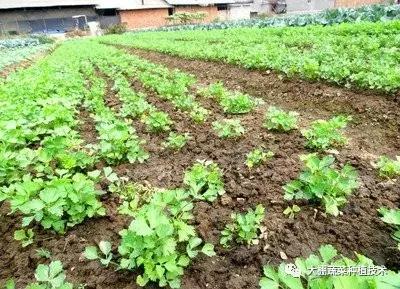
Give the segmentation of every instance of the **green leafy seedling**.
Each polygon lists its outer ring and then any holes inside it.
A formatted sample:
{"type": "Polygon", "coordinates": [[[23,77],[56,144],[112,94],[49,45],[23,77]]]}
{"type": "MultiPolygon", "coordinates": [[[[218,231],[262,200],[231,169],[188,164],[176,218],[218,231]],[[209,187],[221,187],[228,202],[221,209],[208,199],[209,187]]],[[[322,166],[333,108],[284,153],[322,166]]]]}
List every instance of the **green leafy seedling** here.
{"type": "Polygon", "coordinates": [[[263,126],[268,129],[270,130],[281,131],[286,132],[297,128],[298,117],[298,113],[290,111],[291,112],[286,112],[276,107],[272,106],[271,105],[266,113],[263,126]]]}
{"type": "Polygon", "coordinates": [[[27,287],[27,289],[56,289],[73,289],[73,285],[69,283],[65,282],[66,276],[64,272],[63,267],[61,262],[57,260],[58,261],[52,261],[49,265],[39,264],[35,272],[35,278],[39,283],[32,284],[27,287]]]}
{"type": "Polygon", "coordinates": [[[16,230],[14,233],[14,239],[21,242],[22,246],[22,247],[26,247],[29,245],[33,243],[34,233],[32,229],[24,230],[26,229],[19,229],[21,230],[16,230]]]}
{"type": "Polygon", "coordinates": [[[51,255],[51,252],[48,250],[44,248],[40,248],[36,250],[36,256],[40,257],[38,258],[43,258],[50,259],[51,255]]]}
{"type": "Polygon", "coordinates": [[[307,139],[307,147],[314,149],[321,150],[325,150],[330,148],[344,145],[348,142],[347,138],[343,134],[343,130],[347,127],[348,122],[353,119],[349,116],[338,116],[328,120],[318,120],[314,121],[308,129],[302,131],[302,135],[307,139]]]}
{"type": "Polygon", "coordinates": [[[188,140],[191,138],[189,134],[190,133],[180,134],[174,132],[170,132],[169,136],[168,136],[166,141],[163,144],[164,147],[170,149],[175,150],[179,150],[185,146],[188,140]]]}
{"type": "Polygon", "coordinates": [[[283,188],[285,192],[284,198],[287,200],[300,199],[304,199],[321,202],[325,207],[325,211],[329,214],[336,216],[339,214],[339,207],[343,205],[347,202],[347,198],[353,191],[359,187],[358,174],[352,166],[346,164],[342,169],[338,170],[333,167],[335,159],[331,154],[320,159],[317,154],[309,154],[307,155],[301,155],[300,158],[305,164],[305,169],[300,175],[298,179],[290,182],[286,185],[283,188]]]}
{"type": "Polygon", "coordinates": [[[265,150],[261,148],[257,148],[247,154],[245,163],[247,166],[247,167],[251,169],[252,168],[260,165],[266,161],[274,156],[274,153],[271,151],[265,151],[265,150]]]}
{"type": "Polygon", "coordinates": [[[394,231],[392,235],[393,239],[397,241],[399,250],[400,250],[400,209],[388,209],[383,207],[378,210],[378,212],[382,215],[381,220],[386,223],[393,227],[394,231]]]}
{"type": "Polygon", "coordinates": [[[400,176],[400,156],[397,156],[395,161],[391,159],[386,156],[381,156],[376,164],[379,170],[379,172],[380,176],[390,178],[395,178],[396,176],[400,176]]]}
{"type": "Polygon", "coordinates": [[[214,130],[218,136],[218,137],[223,138],[231,138],[238,137],[244,134],[245,130],[241,123],[242,122],[238,119],[223,119],[225,120],[217,121],[213,122],[212,125],[214,130]]]}
{"type": "Polygon", "coordinates": [[[98,247],[95,246],[90,246],[86,247],[84,253],[84,257],[89,260],[99,260],[101,264],[107,267],[110,263],[113,257],[113,255],[111,251],[112,249],[111,243],[107,241],[100,241],[98,247]],[[99,252],[98,248],[99,248],[101,252],[99,252]],[[103,256],[100,255],[102,254],[103,256]]]}
{"type": "Polygon", "coordinates": [[[283,214],[287,216],[291,219],[294,219],[296,214],[301,210],[299,206],[295,205],[291,206],[288,206],[283,212],[283,214]]]}
{"type": "Polygon", "coordinates": [[[244,214],[240,214],[234,213],[231,215],[232,223],[226,225],[224,229],[221,234],[220,244],[225,247],[229,247],[230,243],[234,241],[240,244],[244,243],[249,246],[258,243],[258,237],[261,226],[261,222],[263,221],[265,214],[265,208],[260,204],[256,206],[255,210],[250,209],[244,214]]]}

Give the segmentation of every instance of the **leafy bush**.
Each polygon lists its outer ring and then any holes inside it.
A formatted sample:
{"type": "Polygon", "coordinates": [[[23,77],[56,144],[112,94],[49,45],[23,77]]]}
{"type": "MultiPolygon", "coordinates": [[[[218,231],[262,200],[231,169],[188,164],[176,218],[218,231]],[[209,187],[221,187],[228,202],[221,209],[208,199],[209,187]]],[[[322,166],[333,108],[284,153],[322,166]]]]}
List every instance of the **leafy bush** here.
{"type": "Polygon", "coordinates": [[[133,270],[139,268],[143,270],[136,280],[137,284],[144,287],[149,281],[157,282],[160,287],[168,285],[172,288],[180,288],[180,279],[183,274],[183,270],[190,264],[191,259],[196,257],[200,251],[209,256],[215,255],[212,244],[205,243],[200,250],[202,241],[197,235],[193,225],[188,224],[188,220],[193,219],[192,212],[193,204],[188,201],[189,193],[179,189],[175,190],[167,190],[154,195],[150,203],[145,205],[139,209],[134,219],[127,230],[125,229],[120,232],[122,239],[118,250],[122,258],[120,261],[121,268],[133,270]]]}
{"type": "Polygon", "coordinates": [[[269,107],[268,111],[265,116],[264,123],[264,127],[270,129],[268,130],[285,131],[289,131],[297,128],[298,114],[299,113],[293,112],[286,112],[280,109],[273,106],[272,106],[270,107],[269,107]]]}
{"type": "Polygon", "coordinates": [[[374,266],[373,261],[362,255],[356,253],[356,260],[338,255],[337,250],[331,245],[324,245],[319,248],[318,255],[312,254],[306,259],[296,257],[294,270],[297,276],[292,276],[287,273],[288,269],[292,269],[290,264],[282,263],[277,270],[272,266],[268,265],[263,267],[263,275],[259,284],[261,289],[281,288],[284,289],[301,289],[312,288],[317,289],[356,288],[371,289],[380,288],[395,289],[400,282],[400,275],[390,271],[385,274],[366,276],[355,275],[345,276],[315,276],[315,268],[320,268],[332,266],[337,266],[338,268],[365,267],[374,266]]]}
{"type": "Polygon", "coordinates": [[[274,153],[271,151],[265,151],[265,150],[261,148],[257,148],[247,154],[246,160],[246,164],[250,169],[261,164],[274,156],[274,153]]]}
{"type": "Polygon", "coordinates": [[[219,195],[223,195],[225,193],[223,179],[221,171],[216,164],[211,161],[197,161],[190,170],[186,171],[184,177],[184,184],[189,187],[189,191],[192,196],[197,199],[204,200],[211,202],[215,200],[219,195]]]}
{"type": "Polygon", "coordinates": [[[400,209],[388,209],[383,207],[378,210],[379,212],[382,216],[382,221],[390,225],[394,228],[394,231],[392,235],[393,239],[397,241],[398,243],[398,248],[400,251],[400,209]]]}
{"type": "Polygon", "coordinates": [[[45,181],[41,179],[33,179],[29,176],[25,176],[21,182],[11,185],[8,191],[12,212],[19,211],[24,215],[23,222],[23,226],[27,226],[33,221],[39,222],[45,229],[52,229],[59,233],[64,233],[67,227],[71,227],[82,222],[85,218],[105,214],[105,210],[97,199],[101,192],[97,191],[94,183],[85,176],[81,174],[75,174],[72,178],[68,177],[55,177],[49,181],[45,181]]]}
{"type": "Polygon", "coordinates": [[[174,150],[179,150],[185,146],[188,140],[190,140],[190,136],[189,133],[181,134],[176,133],[171,131],[167,139],[163,144],[164,147],[174,150]]]}
{"type": "Polygon", "coordinates": [[[229,247],[229,245],[233,240],[240,244],[244,243],[248,245],[254,244],[258,243],[258,237],[260,229],[261,222],[263,221],[265,214],[265,208],[261,205],[257,205],[254,211],[251,209],[248,210],[246,214],[241,214],[233,213],[231,216],[233,223],[227,225],[221,233],[222,237],[219,243],[225,247],[229,247]]]}
{"type": "Polygon", "coordinates": [[[321,202],[325,207],[326,212],[335,216],[339,215],[339,207],[346,203],[346,199],[353,191],[359,187],[358,175],[354,168],[350,165],[346,165],[340,170],[333,169],[334,159],[332,156],[326,156],[320,159],[317,154],[309,154],[307,155],[301,155],[300,158],[305,164],[305,169],[300,175],[298,180],[291,181],[286,185],[283,188],[285,192],[284,198],[287,200],[298,199],[306,199],[321,202]]]}
{"type": "Polygon", "coordinates": [[[215,121],[212,123],[214,131],[216,132],[219,137],[224,138],[229,138],[238,137],[244,134],[245,130],[241,123],[239,119],[226,119],[219,121],[215,121]]]}
{"type": "Polygon", "coordinates": [[[325,120],[320,120],[314,121],[309,129],[301,131],[303,135],[307,140],[307,146],[311,148],[323,150],[333,147],[343,145],[347,143],[347,138],[343,134],[342,130],[347,127],[347,123],[353,118],[342,116],[337,116],[327,121],[325,120]]]}
{"type": "Polygon", "coordinates": [[[115,24],[110,26],[106,28],[104,34],[108,35],[111,34],[122,34],[126,32],[127,32],[127,27],[125,23],[121,23],[119,24],[115,24]]]}
{"type": "Polygon", "coordinates": [[[386,177],[389,178],[393,178],[397,176],[400,176],[400,157],[398,156],[397,155],[396,160],[393,160],[385,156],[381,156],[378,161],[377,164],[377,168],[378,166],[380,176],[386,177]]]}
{"type": "Polygon", "coordinates": [[[169,131],[170,127],[173,123],[168,114],[164,112],[158,111],[152,111],[147,115],[143,118],[148,130],[152,132],[157,132],[155,133],[169,131]]]}

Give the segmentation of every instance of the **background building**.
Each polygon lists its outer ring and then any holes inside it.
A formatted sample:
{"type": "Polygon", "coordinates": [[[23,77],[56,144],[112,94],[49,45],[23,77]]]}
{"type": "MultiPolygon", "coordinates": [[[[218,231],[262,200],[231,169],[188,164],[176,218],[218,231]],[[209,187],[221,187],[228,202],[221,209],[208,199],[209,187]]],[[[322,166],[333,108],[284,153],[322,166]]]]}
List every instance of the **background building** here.
{"type": "MultiPolygon", "coordinates": [[[[271,6],[274,0],[28,0],[24,1],[10,0],[0,0],[0,33],[64,33],[78,27],[83,28],[88,21],[96,21],[100,23],[100,27],[104,28],[119,23],[125,23],[129,29],[157,27],[169,24],[166,18],[174,13],[189,12],[205,12],[206,16],[203,22],[244,19],[261,15],[271,13],[271,6]]],[[[347,7],[386,2],[378,0],[286,0],[288,12],[308,12],[337,7],[347,7]]]]}

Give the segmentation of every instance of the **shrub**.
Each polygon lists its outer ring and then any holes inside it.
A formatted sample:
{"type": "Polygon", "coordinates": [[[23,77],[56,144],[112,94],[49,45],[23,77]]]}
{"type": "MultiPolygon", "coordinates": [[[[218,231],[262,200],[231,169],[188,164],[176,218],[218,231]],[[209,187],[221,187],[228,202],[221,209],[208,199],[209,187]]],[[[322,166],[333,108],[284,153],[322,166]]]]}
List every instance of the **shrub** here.
{"type": "Polygon", "coordinates": [[[286,112],[273,106],[271,106],[265,116],[264,123],[264,127],[270,130],[283,131],[289,131],[293,129],[297,128],[298,114],[299,113],[293,112],[286,112]]]}
{"type": "Polygon", "coordinates": [[[347,126],[347,123],[353,118],[342,116],[337,116],[327,121],[325,120],[320,120],[314,121],[309,129],[301,131],[303,135],[307,140],[307,146],[311,148],[316,149],[324,150],[332,147],[339,146],[343,145],[347,143],[347,138],[343,134],[342,130],[347,126]]]}
{"type": "Polygon", "coordinates": [[[231,138],[240,136],[244,134],[245,130],[241,123],[239,119],[225,119],[220,121],[216,121],[212,123],[214,131],[216,132],[219,137],[224,138],[231,138]]]}
{"type": "Polygon", "coordinates": [[[126,23],[120,23],[118,24],[112,25],[106,28],[104,34],[108,35],[109,34],[122,34],[126,32],[127,32],[127,27],[126,23]]]}
{"type": "Polygon", "coordinates": [[[265,213],[265,208],[261,205],[257,205],[254,211],[251,209],[248,210],[246,214],[241,214],[233,213],[231,216],[233,223],[227,225],[221,233],[222,237],[221,236],[220,244],[227,248],[231,242],[235,240],[236,242],[240,244],[244,243],[248,245],[259,243],[257,239],[260,229],[261,222],[263,221],[265,213]]]}
{"type": "Polygon", "coordinates": [[[197,161],[190,170],[186,171],[184,177],[184,184],[188,186],[191,195],[196,198],[202,200],[206,200],[211,202],[215,200],[219,195],[223,195],[225,193],[223,180],[222,179],[222,173],[216,164],[211,161],[197,161]]]}
{"type": "Polygon", "coordinates": [[[349,165],[345,165],[341,170],[337,170],[332,167],[334,163],[334,158],[331,156],[326,156],[321,159],[315,154],[301,155],[300,158],[305,164],[305,169],[300,175],[298,180],[291,181],[283,187],[285,194],[284,198],[287,200],[298,199],[306,199],[321,202],[325,207],[326,212],[335,216],[339,215],[339,207],[346,203],[348,197],[359,185],[357,172],[349,165]]]}
{"type": "Polygon", "coordinates": [[[389,178],[393,178],[397,176],[400,176],[400,157],[398,156],[397,155],[396,160],[393,160],[385,156],[381,156],[378,161],[377,164],[377,168],[378,166],[380,176],[389,178]]]}

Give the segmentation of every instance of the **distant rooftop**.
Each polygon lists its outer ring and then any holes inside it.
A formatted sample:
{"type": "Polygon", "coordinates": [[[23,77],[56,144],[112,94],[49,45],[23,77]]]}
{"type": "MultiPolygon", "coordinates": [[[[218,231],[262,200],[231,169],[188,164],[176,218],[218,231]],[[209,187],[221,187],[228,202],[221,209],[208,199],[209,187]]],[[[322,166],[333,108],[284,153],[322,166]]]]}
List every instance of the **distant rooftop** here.
{"type": "Polygon", "coordinates": [[[0,9],[7,9],[30,8],[50,7],[67,6],[96,6],[97,9],[114,9],[125,10],[136,9],[159,8],[164,8],[171,7],[168,3],[163,0],[142,0],[121,0],[115,0],[117,1],[109,0],[29,0],[25,1],[15,0],[0,0],[0,9]]]}

